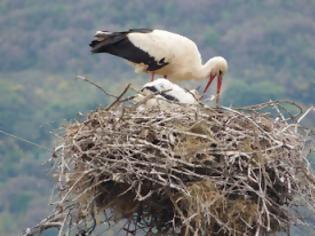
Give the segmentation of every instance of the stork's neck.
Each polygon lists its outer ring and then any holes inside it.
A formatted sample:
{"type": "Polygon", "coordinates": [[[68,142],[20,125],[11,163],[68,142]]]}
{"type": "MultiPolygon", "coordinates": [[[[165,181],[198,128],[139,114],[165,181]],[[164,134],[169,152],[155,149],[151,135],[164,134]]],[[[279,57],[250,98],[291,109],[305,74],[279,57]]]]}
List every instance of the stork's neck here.
{"type": "Polygon", "coordinates": [[[198,77],[201,80],[208,79],[210,75],[210,73],[214,66],[213,60],[211,59],[209,59],[205,64],[201,65],[200,66],[198,77]]]}

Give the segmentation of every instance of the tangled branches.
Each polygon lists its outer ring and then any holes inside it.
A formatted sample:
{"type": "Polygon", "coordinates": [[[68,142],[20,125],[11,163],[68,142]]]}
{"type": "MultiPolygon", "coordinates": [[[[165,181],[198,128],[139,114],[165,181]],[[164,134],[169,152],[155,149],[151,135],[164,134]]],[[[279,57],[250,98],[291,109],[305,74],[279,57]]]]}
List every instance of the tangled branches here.
{"type": "Polygon", "coordinates": [[[294,206],[305,205],[314,208],[315,198],[315,179],[309,168],[305,140],[310,134],[293,120],[288,118],[281,108],[286,107],[282,102],[271,102],[241,109],[228,108],[212,109],[202,104],[194,105],[173,104],[172,109],[162,109],[158,106],[139,111],[134,105],[119,104],[115,100],[115,106],[89,113],[83,122],[75,122],[66,126],[64,138],[53,155],[54,169],[57,191],[57,200],[54,214],[24,235],[31,235],[35,232],[49,228],[49,223],[55,223],[54,227],[58,227],[60,232],[73,232],[79,235],[88,235],[104,225],[108,226],[124,218],[127,224],[122,226],[128,235],[139,235],[139,232],[149,235],[263,235],[272,232],[287,231],[288,227],[298,219],[294,206]]]}

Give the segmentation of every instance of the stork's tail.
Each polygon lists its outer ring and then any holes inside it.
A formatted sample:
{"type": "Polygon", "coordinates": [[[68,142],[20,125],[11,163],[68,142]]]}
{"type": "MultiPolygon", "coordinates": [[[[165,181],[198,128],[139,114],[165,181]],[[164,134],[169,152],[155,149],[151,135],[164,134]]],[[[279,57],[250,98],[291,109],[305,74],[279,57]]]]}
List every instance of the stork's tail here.
{"type": "Polygon", "coordinates": [[[89,46],[91,47],[91,51],[92,53],[96,53],[107,52],[107,50],[106,49],[111,45],[123,39],[124,37],[123,35],[116,32],[104,31],[97,31],[94,36],[94,39],[90,42],[89,46]]]}
{"type": "MultiPolygon", "coordinates": [[[[96,53],[107,52],[116,55],[121,56],[120,52],[116,51],[115,46],[116,45],[126,40],[128,33],[138,32],[139,33],[147,33],[152,32],[152,29],[142,28],[138,29],[131,29],[127,31],[117,32],[105,31],[107,30],[101,31],[97,31],[94,36],[94,40],[89,44],[91,48],[92,53],[96,53]]],[[[127,59],[131,56],[127,53],[127,55],[122,56],[127,59]]],[[[120,45],[120,47],[124,46],[125,47],[129,47],[134,45],[120,45]]],[[[127,44],[129,43],[130,44],[128,41],[127,44]]]]}

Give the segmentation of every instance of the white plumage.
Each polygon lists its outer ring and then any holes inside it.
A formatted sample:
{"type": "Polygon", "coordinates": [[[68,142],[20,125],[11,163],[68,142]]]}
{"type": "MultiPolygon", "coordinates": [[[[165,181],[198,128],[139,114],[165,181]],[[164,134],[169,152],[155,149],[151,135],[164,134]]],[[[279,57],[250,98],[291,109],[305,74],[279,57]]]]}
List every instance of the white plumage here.
{"type": "Polygon", "coordinates": [[[168,100],[173,101],[180,103],[192,104],[197,102],[196,99],[194,92],[189,91],[175,84],[168,80],[163,78],[159,78],[154,81],[147,83],[143,86],[142,91],[149,90],[147,91],[163,93],[159,96],[168,95],[163,97],[168,100]],[[152,88],[157,91],[152,91],[151,87],[152,88]]]}
{"type": "Polygon", "coordinates": [[[202,64],[202,59],[197,46],[193,41],[186,37],[181,35],[163,30],[153,29],[134,29],[124,32],[120,32],[98,31],[95,36],[95,40],[91,41],[92,52],[97,53],[106,52],[124,58],[133,64],[137,72],[141,71],[151,73],[153,78],[155,74],[161,75],[172,81],[189,80],[204,80],[208,79],[208,83],[205,87],[204,92],[206,92],[214,78],[218,77],[217,92],[217,97],[219,97],[221,90],[222,79],[228,68],[227,61],[222,57],[214,57],[210,59],[204,64],[202,64]]]}
{"type": "MultiPolygon", "coordinates": [[[[184,89],[176,84],[173,83],[168,80],[163,78],[160,78],[145,84],[141,90],[141,93],[137,95],[134,101],[139,102],[145,101],[145,108],[153,107],[158,106],[165,108],[170,108],[177,104],[197,104],[198,102],[197,100],[199,96],[198,92],[194,90],[191,91],[184,89]],[[157,94],[155,96],[147,100],[145,99],[153,94],[157,94]]],[[[143,105],[140,109],[144,109],[143,105]]]]}
{"type": "MultiPolygon", "coordinates": [[[[168,63],[168,64],[159,69],[152,71],[156,74],[164,76],[173,81],[180,80],[191,80],[200,78],[201,72],[197,70],[201,63],[201,56],[195,43],[191,40],[181,35],[161,30],[154,30],[150,33],[138,33],[136,32],[128,34],[128,39],[137,47],[146,52],[150,55],[158,62],[162,60],[168,63]]],[[[144,62],[142,65],[142,71],[146,72],[147,67],[144,62]]]]}

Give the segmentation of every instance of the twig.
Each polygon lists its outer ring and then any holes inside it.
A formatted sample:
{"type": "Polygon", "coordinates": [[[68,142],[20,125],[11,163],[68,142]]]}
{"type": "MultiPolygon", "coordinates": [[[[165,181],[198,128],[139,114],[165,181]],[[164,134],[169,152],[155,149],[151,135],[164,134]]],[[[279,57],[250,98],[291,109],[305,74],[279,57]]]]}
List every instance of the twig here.
{"type": "Polygon", "coordinates": [[[116,97],[116,100],[110,105],[104,110],[108,110],[107,111],[109,110],[117,104],[123,96],[128,90],[131,85],[130,82],[118,97],[116,97]]]}
{"type": "Polygon", "coordinates": [[[79,75],[74,78],[77,79],[87,82],[101,90],[106,96],[111,96],[109,97],[117,98],[117,96],[109,93],[103,88],[101,86],[87,78],[83,76],[79,75]]]}
{"type": "Polygon", "coordinates": [[[314,106],[312,106],[308,108],[304,113],[297,121],[297,123],[300,123],[311,111],[315,111],[315,110],[314,106]]]}
{"type": "Polygon", "coordinates": [[[3,130],[0,130],[0,134],[1,133],[5,135],[9,136],[16,139],[29,144],[41,149],[50,150],[50,149],[46,147],[31,141],[25,138],[9,133],[3,130]]]}

